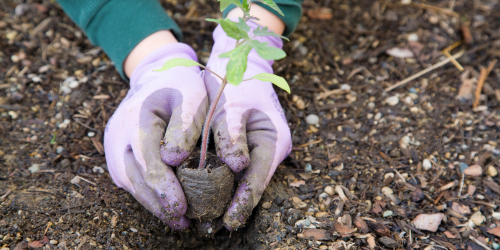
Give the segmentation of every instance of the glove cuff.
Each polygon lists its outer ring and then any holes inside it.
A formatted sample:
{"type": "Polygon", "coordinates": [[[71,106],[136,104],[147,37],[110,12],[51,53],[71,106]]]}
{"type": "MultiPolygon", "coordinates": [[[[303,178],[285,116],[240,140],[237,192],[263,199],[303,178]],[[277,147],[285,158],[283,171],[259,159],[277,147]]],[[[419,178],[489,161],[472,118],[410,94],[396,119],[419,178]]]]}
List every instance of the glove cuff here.
{"type": "MultiPolygon", "coordinates": [[[[172,59],[178,58],[182,58],[197,61],[197,56],[195,52],[189,45],[182,43],[171,43],[163,46],[152,52],[139,63],[133,72],[131,76],[130,87],[133,88],[145,74],[151,73],[151,71],[161,68],[166,62],[172,59]]],[[[195,66],[189,68],[193,68],[199,75],[200,70],[197,66],[195,66]]]]}

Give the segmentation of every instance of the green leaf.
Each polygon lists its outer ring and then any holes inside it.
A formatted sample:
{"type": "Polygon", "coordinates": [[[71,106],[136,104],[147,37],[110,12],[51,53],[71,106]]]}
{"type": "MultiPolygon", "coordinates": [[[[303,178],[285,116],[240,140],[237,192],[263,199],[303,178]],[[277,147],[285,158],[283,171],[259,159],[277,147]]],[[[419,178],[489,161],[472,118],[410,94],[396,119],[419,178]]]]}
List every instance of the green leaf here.
{"type": "Polygon", "coordinates": [[[242,5],[241,7],[243,11],[244,12],[248,14],[250,10],[251,1],[247,0],[242,0],[242,5]]]}
{"type": "Polygon", "coordinates": [[[220,10],[221,12],[225,10],[229,5],[234,4],[238,7],[241,8],[243,8],[241,2],[238,0],[218,0],[220,3],[220,10]]]}
{"type": "Polygon", "coordinates": [[[252,47],[249,43],[244,43],[238,47],[228,52],[219,55],[219,57],[224,58],[230,57],[230,59],[227,65],[226,70],[226,78],[229,83],[235,86],[237,86],[242,82],[243,78],[243,74],[245,73],[247,66],[247,61],[248,55],[252,47]]]}
{"type": "Polygon", "coordinates": [[[250,26],[247,25],[244,20],[243,20],[240,16],[239,21],[240,22],[236,23],[236,26],[247,33],[250,31],[250,26]]]}
{"type": "Polygon", "coordinates": [[[290,40],[286,37],[280,35],[270,30],[268,30],[268,27],[260,27],[260,26],[255,29],[254,28],[253,34],[256,36],[269,36],[278,37],[286,40],[288,41],[290,40]]]}
{"type": "Polygon", "coordinates": [[[248,39],[249,37],[246,31],[240,28],[237,24],[237,23],[227,18],[223,19],[219,19],[219,21],[223,29],[228,36],[237,40],[242,39],[248,39]]]}
{"type": "Polygon", "coordinates": [[[222,20],[222,18],[216,19],[210,18],[206,18],[205,20],[210,22],[214,22],[220,24],[220,20],[222,20]]]}
{"type": "Polygon", "coordinates": [[[263,43],[256,40],[251,40],[253,41],[250,41],[251,46],[256,50],[260,57],[261,57],[266,60],[278,60],[283,58],[286,57],[286,53],[281,49],[270,46],[267,46],[267,43],[263,43]]]}
{"type": "Polygon", "coordinates": [[[281,15],[284,16],[283,12],[282,12],[273,0],[256,0],[267,5],[273,9],[281,15]]]}
{"type": "Polygon", "coordinates": [[[288,84],[285,79],[279,76],[273,74],[267,73],[262,73],[256,75],[249,79],[255,79],[260,80],[266,82],[271,82],[280,88],[284,90],[290,94],[290,88],[288,84]]]}
{"type": "Polygon", "coordinates": [[[170,60],[163,65],[162,68],[154,70],[152,71],[159,72],[165,71],[167,70],[177,66],[184,66],[188,67],[193,66],[204,66],[193,60],[181,58],[176,58],[170,60]]]}
{"type": "Polygon", "coordinates": [[[56,144],[56,138],[57,132],[54,132],[52,139],[51,138],[50,144],[56,144]]]}

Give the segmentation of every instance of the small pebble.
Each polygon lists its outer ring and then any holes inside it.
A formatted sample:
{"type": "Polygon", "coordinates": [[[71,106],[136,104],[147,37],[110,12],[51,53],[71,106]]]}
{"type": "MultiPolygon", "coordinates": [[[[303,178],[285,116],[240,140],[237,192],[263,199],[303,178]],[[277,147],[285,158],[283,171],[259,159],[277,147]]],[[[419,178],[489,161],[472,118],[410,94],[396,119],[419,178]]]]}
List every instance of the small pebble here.
{"type": "Polygon", "coordinates": [[[432,167],[431,161],[428,159],[424,159],[422,165],[423,169],[426,171],[430,170],[432,167]]]}
{"type": "Polygon", "coordinates": [[[103,168],[99,166],[94,166],[93,169],[93,173],[98,173],[103,174],[105,172],[103,168]]]}
{"type": "Polygon", "coordinates": [[[390,106],[394,106],[398,104],[399,102],[399,97],[400,96],[397,95],[393,96],[386,98],[385,102],[390,106]]]}
{"type": "Polygon", "coordinates": [[[67,94],[71,93],[71,88],[67,86],[63,85],[63,87],[62,85],[60,89],[64,94],[68,95],[67,94]]]}
{"type": "Polygon", "coordinates": [[[58,241],[56,240],[50,240],[49,243],[53,245],[57,245],[58,243],[58,241]]]}
{"type": "Polygon", "coordinates": [[[40,73],[44,73],[46,72],[50,69],[50,65],[43,65],[45,66],[41,66],[38,71],[40,73]]]}
{"type": "Polygon", "coordinates": [[[295,103],[296,107],[301,110],[305,109],[305,103],[302,99],[298,99],[295,103]]]}
{"type": "Polygon", "coordinates": [[[11,116],[12,119],[17,119],[18,117],[18,115],[16,111],[12,111],[12,110],[8,112],[8,115],[11,116]]]}
{"type": "Polygon", "coordinates": [[[409,35],[408,35],[407,39],[409,40],[407,41],[418,41],[418,35],[414,33],[409,35]]]}
{"type": "Polygon", "coordinates": [[[317,115],[313,114],[309,114],[306,118],[306,123],[310,125],[315,125],[319,123],[319,117],[317,115]]]}
{"type": "Polygon", "coordinates": [[[79,82],[75,80],[76,81],[71,81],[68,85],[69,88],[74,89],[78,87],[79,86],[79,82]]]}
{"type": "Polygon", "coordinates": [[[308,206],[305,202],[301,202],[296,204],[295,204],[297,208],[302,209],[306,208],[308,206]]]}
{"type": "Polygon", "coordinates": [[[377,121],[381,119],[382,115],[382,114],[383,113],[379,112],[375,114],[374,119],[374,120],[378,120],[377,121]]]}
{"type": "Polygon", "coordinates": [[[272,207],[270,206],[273,205],[269,202],[266,202],[265,203],[264,202],[262,206],[264,209],[268,209],[272,207]]]}
{"type": "Polygon", "coordinates": [[[321,198],[325,199],[328,195],[325,191],[323,194],[322,192],[319,196],[319,198],[321,198]]]}
{"type": "Polygon", "coordinates": [[[330,195],[334,195],[335,193],[335,191],[333,187],[331,186],[326,186],[324,190],[326,193],[330,195]]]}
{"type": "Polygon", "coordinates": [[[383,187],[381,190],[382,193],[386,195],[388,195],[393,194],[393,190],[391,188],[387,187],[383,187]]]}
{"type": "Polygon", "coordinates": [[[401,4],[406,5],[407,5],[411,4],[412,0],[401,0],[401,4]]]}
{"type": "Polygon", "coordinates": [[[475,212],[470,218],[470,222],[471,221],[477,226],[483,225],[482,224],[485,220],[485,218],[480,211],[475,212]]]}
{"type": "Polygon", "coordinates": [[[39,164],[32,164],[28,169],[32,174],[37,172],[40,171],[40,167],[39,164]]]}
{"type": "Polygon", "coordinates": [[[497,250],[500,249],[500,245],[499,244],[494,242],[493,244],[492,242],[492,245],[493,249],[497,250]]]}
{"type": "Polygon", "coordinates": [[[465,169],[467,169],[469,166],[465,163],[461,162],[459,165],[460,169],[460,173],[461,171],[463,173],[465,169]]]}
{"type": "Polygon", "coordinates": [[[97,134],[95,132],[91,131],[89,132],[88,132],[87,136],[89,137],[93,137],[97,134]]]}
{"type": "Polygon", "coordinates": [[[319,212],[314,215],[318,218],[327,217],[328,216],[328,212],[319,212]]]}
{"type": "Polygon", "coordinates": [[[311,224],[311,222],[309,218],[306,218],[305,222],[305,226],[310,226],[311,224]]]}
{"type": "Polygon", "coordinates": [[[499,174],[498,173],[497,169],[493,166],[489,166],[487,170],[488,174],[492,177],[495,177],[499,174]]]}
{"type": "Polygon", "coordinates": [[[301,44],[298,48],[299,53],[303,56],[307,55],[308,51],[308,48],[306,46],[302,45],[301,44]]]}
{"type": "Polygon", "coordinates": [[[439,22],[439,18],[438,17],[433,15],[434,16],[430,16],[429,19],[428,19],[431,24],[437,24],[439,22]]]}
{"type": "Polygon", "coordinates": [[[65,148],[61,146],[58,146],[56,149],[56,153],[59,154],[61,154],[64,150],[65,148]]]}
{"type": "Polygon", "coordinates": [[[305,166],[305,173],[313,172],[312,171],[312,165],[310,163],[306,163],[305,166]]]}
{"type": "Polygon", "coordinates": [[[130,231],[131,231],[135,233],[139,231],[138,230],[132,227],[131,226],[130,231]]]}
{"type": "Polygon", "coordinates": [[[368,108],[370,109],[374,109],[375,107],[375,103],[373,102],[369,102],[367,105],[368,108]]]}
{"type": "Polygon", "coordinates": [[[389,210],[388,210],[383,213],[383,217],[389,217],[393,215],[393,211],[389,210]]]}
{"type": "Polygon", "coordinates": [[[378,59],[377,57],[370,57],[368,60],[368,61],[370,64],[374,64],[377,63],[378,59]]]}
{"type": "Polygon", "coordinates": [[[64,121],[57,126],[62,129],[63,129],[67,128],[70,123],[70,120],[68,119],[64,119],[64,121]]]}
{"type": "Polygon", "coordinates": [[[386,173],[384,176],[384,180],[390,178],[394,178],[394,173],[386,173]]]}

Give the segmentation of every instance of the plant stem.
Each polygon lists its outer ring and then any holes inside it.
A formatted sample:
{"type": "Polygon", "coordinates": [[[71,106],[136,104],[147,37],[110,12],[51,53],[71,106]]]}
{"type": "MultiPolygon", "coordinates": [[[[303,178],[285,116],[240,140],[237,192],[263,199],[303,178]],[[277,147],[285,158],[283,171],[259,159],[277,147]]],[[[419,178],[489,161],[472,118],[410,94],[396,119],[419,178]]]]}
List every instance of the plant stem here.
{"type": "Polygon", "coordinates": [[[227,83],[227,79],[224,77],[213,102],[210,106],[210,107],[209,111],[205,120],[205,123],[203,127],[202,141],[201,148],[200,159],[198,169],[203,169],[205,166],[206,155],[208,146],[208,139],[210,131],[210,126],[212,118],[218,103],[225,87],[227,83]]]}

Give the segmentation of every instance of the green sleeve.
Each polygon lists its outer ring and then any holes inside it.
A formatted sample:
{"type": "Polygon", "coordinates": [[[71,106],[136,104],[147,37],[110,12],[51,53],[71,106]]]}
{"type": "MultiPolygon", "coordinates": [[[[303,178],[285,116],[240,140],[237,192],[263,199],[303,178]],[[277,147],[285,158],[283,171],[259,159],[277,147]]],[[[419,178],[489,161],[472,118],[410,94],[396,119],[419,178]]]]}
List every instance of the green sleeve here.
{"type": "Polygon", "coordinates": [[[182,34],[178,26],[168,15],[160,4],[158,0],[58,0],[58,2],[69,17],[82,29],[93,44],[101,47],[104,51],[114,63],[116,68],[122,77],[126,79],[123,70],[123,63],[127,56],[138,43],[148,36],[160,30],[171,30],[176,38],[180,41],[182,38],[182,34]]]}
{"type": "MultiPolygon", "coordinates": [[[[278,17],[285,23],[286,27],[284,31],[283,36],[289,37],[293,32],[296,28],[301,18],[302,14],[302,8],[301,3],[302,5],[303,0],[273,0],[284,14],[284,17],[277,12],[268,6],[258,1],[257,4],[271,12],[278,17]]],[[[229,7],[224,10],[223,15],[225,18],[228,12],[236,7],[233,3],[229,7]]]]}

